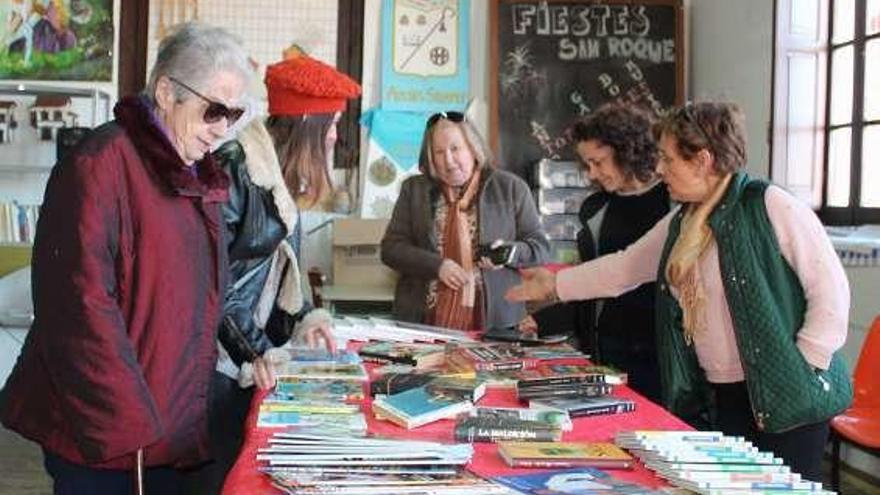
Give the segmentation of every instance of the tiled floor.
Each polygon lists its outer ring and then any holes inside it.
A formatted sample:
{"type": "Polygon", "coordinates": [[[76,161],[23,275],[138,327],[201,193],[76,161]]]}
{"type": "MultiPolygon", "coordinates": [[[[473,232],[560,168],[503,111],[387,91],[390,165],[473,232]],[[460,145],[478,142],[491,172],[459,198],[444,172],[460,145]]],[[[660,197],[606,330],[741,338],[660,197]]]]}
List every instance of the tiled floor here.
{"type": "Polygon", "coordinates": [[[43,468],[41,450],[33,443],[25,440],[16,434],[4,428],[0,428],[0,474],[0,495],[43,495],[52,493],[50,478],[46,474],[43,468]]]}

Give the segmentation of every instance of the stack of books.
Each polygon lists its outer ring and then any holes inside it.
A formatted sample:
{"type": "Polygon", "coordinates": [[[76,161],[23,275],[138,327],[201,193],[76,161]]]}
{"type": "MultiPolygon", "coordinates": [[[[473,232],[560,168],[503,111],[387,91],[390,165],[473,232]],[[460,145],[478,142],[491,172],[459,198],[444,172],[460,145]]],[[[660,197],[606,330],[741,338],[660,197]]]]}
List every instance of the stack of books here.
{"type": "Polygon", "coordinates": [[[516,408],[477,407],[471,410],[467,415],[463,415],[458,418],[454,431],[456,441],[477,442],[521,441],[551,442],[561,440],[563,431],[568,431],[572,429],[572,423],[566,412],[557,410],[543,410],[516,408]]]}
{"type": "Polygon", "coordinates": [[[605,469],[631,469],[633,465],[633,458],[619,447],[612,443],[586,442],[500,442],[498,451],[503,460],[511,467],[517,468],[524,467],[560,468],[583,467],[593,467],[605,469]]]}
{"type": "Polygon", "coordinates": [[[413,493],[509,495],[508,489],[463,473],[462,468],[473,457],[473,448],[467,444],[442,444],[433,442],[290,433],[276,433],[267,447],[259,449],[257,459],[268,464],[261,469],[271,477],[274,485],[286,493],[307,494],[406,494],[413,493]]]}
{"type": "MultiPolygon", "coordinates": [[[[517,395],[520,400],[537,401],[553,401],[559,399],[576,399],[604,397],[612,393],[614,385],[626,383],[626,374],[607,367],[579,365],[559,365],[545,364],[529,373],[523,373],[516,385],[517,395]]],[[[630,406],[622,407],[620,411],[613,412],[623,412],[629,407],[635,407],[631,402],[630,406]]]]}
{"type": "Polygon", "coordinates": [[[791,472],[781,459],[768,452],[762,452],[742,437],[728,436],[720,432],[676,431],[622,431],[616,435],[615,442],[642,460],[648,468],[674,485],[702,494],[774,493],[785,494],[827,494],[834,493],[824,490],[821,483],[803,480],[799,474],[791,472]]]}
{"type": "Polygon", "coordinates": [[[293,348],[288,350],[291,359],[276,371],[279,377],[275,390],[264,398],[259,408],[257,423],[258,427],[295,429],[299,431],[319,431],[345,434],[364,435],[367,429],[366,419],[360,409],[360,405],[352,402],[363,400],[363,382],[368,377],[359,356],[347,351],[332,353],[322,350],[293,348]]]}

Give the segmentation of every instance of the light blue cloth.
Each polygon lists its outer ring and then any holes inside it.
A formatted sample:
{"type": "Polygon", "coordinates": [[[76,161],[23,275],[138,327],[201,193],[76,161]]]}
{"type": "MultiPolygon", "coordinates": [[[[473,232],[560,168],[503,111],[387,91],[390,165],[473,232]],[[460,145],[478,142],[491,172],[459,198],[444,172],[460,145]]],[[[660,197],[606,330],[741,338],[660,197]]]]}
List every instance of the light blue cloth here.
{"type": "Polygon", "coordinates": [[[391,161],[401,170],[406,172],[418,163],[420,149],[426,122],[431,113],[427,112],[403,112],[372,109],[362,114],[360,123],[369,129],[371,138],[383,149],[391,161]]]}

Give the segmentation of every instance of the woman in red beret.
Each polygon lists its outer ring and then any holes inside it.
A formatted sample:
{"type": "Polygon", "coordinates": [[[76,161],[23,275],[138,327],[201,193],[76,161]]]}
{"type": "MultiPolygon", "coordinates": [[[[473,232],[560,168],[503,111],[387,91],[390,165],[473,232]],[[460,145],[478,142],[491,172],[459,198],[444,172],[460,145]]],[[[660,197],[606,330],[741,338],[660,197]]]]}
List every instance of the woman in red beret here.
{"type": "Polygon", "coordinates": [[[212,402],[211,434],[215,441],[217,463],[210,469],[212,473],[199,490],[204,494],[219,491],[226,473],[234,461],[242,440],[243,425],[253,391],[252,384],[262,389],[274,387],[273,355],[280,352],[274,349],[293,339],[313,347],[323,344],[332,350],[331,315],[325,310],[312,308],[304,299],[301,290],[299,265],[301,229],[298,207],[312,206],[327,196],[331,189],[328,158],[337,138],[336,125],[348,99],[360,96],[360,86],[345,74],[296,50],[288,50],[283,61],[267,67],[265,81],[268,91],[269,118],[252,120],[233,140],[224,144],[214,154],[231,179],[230,200],[223,209],[230,266],[230,278],[218,335],[224,350],[218,363],[212,402]]]}

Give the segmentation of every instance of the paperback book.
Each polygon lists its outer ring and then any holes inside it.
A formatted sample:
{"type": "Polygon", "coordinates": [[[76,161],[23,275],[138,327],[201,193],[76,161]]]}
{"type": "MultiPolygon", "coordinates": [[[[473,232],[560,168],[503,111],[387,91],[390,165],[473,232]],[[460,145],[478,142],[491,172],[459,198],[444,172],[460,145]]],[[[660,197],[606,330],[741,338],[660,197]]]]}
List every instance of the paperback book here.
{"type": "Polygon", "coordinates": [[[540,422],[514,419],[499,419],[482,417],[461,417],[457,420],[454,430],[454,437],[456,441],[465,442],[487,442],[492,443],[502,441],[519,441],[552,442],[561,440],[562,431],[555,425],[540,422]]]}
{"type": "Polygon", "coordinates": [[[581,383],[577,384],[566,384],[539,386],[532,386],[524,388],[518,385],[516,391],[518,399],[522,400],[535,401],[569,398],[602,397],[609,395],[613,392],[613,385],[602,383],[581,383]]]}
{"type": "Polygon", "coordinates": [[[633,465],[633,458],[624,451],[612,443],[570,442],[549,443],[529,442],[499,442],[499,454],[510,467],[580,467],[585,466],[606,469],[631,469],[633,465]]]}
{"type": "Polygon", "coordinates": [[[598,397],[594,398],[573,398],[538,400],[530,400],[529,405],[536,408],[547,408],[566,411],[571,418],[600,415],[625,413],[634,411],[636,408],[636,404],[633,400],[615,397],[598,397]]]}
{"type": "Polygon", "coordinates": [[[322,398],[326,400],[345,401],[359,401],[364,399],[363,385],[360,381],[338,380],[302,380],[290,378],[279,378],[276,382],[275,389],[265,398],[264,402],[282,401],[305,400],[316,398],[322,398]]]}
{"type": "Polygon", "coordinates": [[[523,494],[536,495],[659,495],[666,492],[651,490],[634,483],[619,480],[598,469],[585,467],[570,469],[558,470],[518,475],[496,476],[491,480],[514,489],[523,494]]]}
{"type": "Polygon", "coordinates": [[[368,375],[362,363],[331,363],[315,362],[289,361],[279,368],[276,369],[276,375],[281,379],[286,379],[291,378],[305,380],[341,380],[363,382],[368,380],[368,375]]]}
{"type": "Polygon", "coordinates": [[[520,389],[535,386],[565,385],[587,383],[605,383],[613,385],[627,384],[627,373],[608,366],[580,365],[543,363],[534,369],[522,372],[517,385],[520,389]]]}
{"type": "Polygon", "coordinates": [[[454,369],[472,369],[478,371],[504,371],[528,369],[534,368],[540,360],[527,356],[522,347],[510,344],[492,344],[490,345],[477,345],[455,346],[447,350],[446,359],[447,365],[454,369]]]}
{"type": "Polygon", "coordinates": [[[377,416],[395,423],[408,429],[415,428],[442,419],[454,417],[462,412],[466,412],[473,407],[470,400],[461,400],[435,396],[431,394],[423,387],[418,387],[401,393],[377,398],[373,403],[373,409],[377,416]]]}
{"type": "Polygon", "coordinates": [[[423,369],[441,366],[445,359],[444,345],[440,344],[388,342],[372,342],[361,347],[358,353],[363,359],[411,365],[417,369],[423,369]]]}
{"type": "Polygon", "coordinates": [[[508,419],[528,421],[535,421],[545,423],[556,426],[563,431],[570,431],[573,427],[571,420],[567,411],[549,408],[520,408],[486,407],[481,406],[475,408],[470,412],[470,416],[474,417],[501,420],[508,419]]]}

